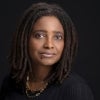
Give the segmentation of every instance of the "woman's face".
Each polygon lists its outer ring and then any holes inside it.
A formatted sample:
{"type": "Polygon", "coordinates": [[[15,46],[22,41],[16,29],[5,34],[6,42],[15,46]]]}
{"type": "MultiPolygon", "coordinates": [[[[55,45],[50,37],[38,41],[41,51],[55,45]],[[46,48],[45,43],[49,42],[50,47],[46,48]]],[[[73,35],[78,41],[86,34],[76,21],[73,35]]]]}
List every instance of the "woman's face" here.
{"type": "Polygon", "coordinates": [[[64,31],[62,26],[60,22],[56,17],[52,16],[44,16],[42,17],[36,21],[36,22],[33,27],[31,35],[29,41],[29,53],[33,66],[35,65],[36,67],[36,65],[43,66],[51,66],[57,62],[60,58],[61,57],[64,46],[64,31]]]}

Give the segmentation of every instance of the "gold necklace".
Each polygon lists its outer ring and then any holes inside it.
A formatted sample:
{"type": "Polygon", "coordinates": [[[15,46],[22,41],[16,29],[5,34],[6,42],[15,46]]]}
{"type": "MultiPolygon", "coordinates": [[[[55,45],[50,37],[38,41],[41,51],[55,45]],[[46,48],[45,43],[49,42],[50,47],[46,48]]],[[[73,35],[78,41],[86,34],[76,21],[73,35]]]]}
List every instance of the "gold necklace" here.
{"type": "Polygon", "coordinates": [[[42,89],[36,90],[31,90],[29,83],[29,77],[27,77],[26,86],[26,93],[27,97],[32,98],[34,98],[40,95],[46,88],[48,84],[49,83],[45,83],[45,85],[42,89]]]}

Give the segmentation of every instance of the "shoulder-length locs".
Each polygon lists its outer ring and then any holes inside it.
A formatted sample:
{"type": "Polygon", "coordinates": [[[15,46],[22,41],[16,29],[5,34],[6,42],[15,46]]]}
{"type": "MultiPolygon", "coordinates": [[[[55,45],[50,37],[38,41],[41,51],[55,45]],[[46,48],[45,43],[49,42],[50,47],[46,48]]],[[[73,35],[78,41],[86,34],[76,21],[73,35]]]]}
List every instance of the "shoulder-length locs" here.
{"type": "Polygon", "coordinates": [[[60,60],[55,64],[51,73],[48,77],[49,82],[59,81],[60,82],[67,76],[70,71],[74,56],[76,55],[77,47],[77,36],[75,28],[73,23],[71,19],[68,15],[62,8],[57,5],[53,4],[41,3],[38,3],[34,4],[29,8],[26,10],[21,19],[13,39],[11,50],[9,57],[9,61],[11,68],[11,74],[16,81],[21,81],[25,80],[26,76],[27,76],[27,72],[33,73],[32,72],[32,68],[28,51],[28,44],[30,36],[31,30],[32,32],[32,27],[34,24],[40,17],[45,16],[53,16],[57,17],[60,21],[63,27],[64,31],[64,49],[60,60]]]}

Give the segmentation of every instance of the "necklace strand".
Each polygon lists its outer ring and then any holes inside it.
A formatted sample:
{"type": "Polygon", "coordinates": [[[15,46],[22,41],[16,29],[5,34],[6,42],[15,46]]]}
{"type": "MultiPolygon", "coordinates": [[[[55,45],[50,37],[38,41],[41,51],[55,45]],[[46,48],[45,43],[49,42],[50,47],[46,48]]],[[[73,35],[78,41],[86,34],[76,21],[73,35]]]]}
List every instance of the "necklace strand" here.
{"type": "Polygon", "coordinates": [[[45,85],[42,89],[36,90],[31,90],[29,83],[29,77],[27,77],[26,88],[26,93],[27,97],[32,98],[34,98],[40,95],[46,88],[48,84],[49,83],[45,83],[45,85]]]}

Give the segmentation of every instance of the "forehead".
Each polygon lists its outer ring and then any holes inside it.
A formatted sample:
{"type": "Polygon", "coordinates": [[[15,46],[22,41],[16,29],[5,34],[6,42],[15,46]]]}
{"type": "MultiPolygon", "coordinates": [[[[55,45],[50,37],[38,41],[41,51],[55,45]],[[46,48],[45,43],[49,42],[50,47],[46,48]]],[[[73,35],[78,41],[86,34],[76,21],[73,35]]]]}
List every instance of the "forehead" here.
{"type": "Polygon", "coordinates": [[[63,27],[60,21],[57,17],[53,16],[43,16],[41,17],[37,20],[33,26],[33,29],[44,28],[57,29],[62,30],[63,32],[63,27]]]}
{"type": "Polygon", "coordinates": [[[51,16],[47,15],[49,16],[43,16],[37,19],[35,23],[35,24],[39,22],[59,22],[61,24],[59,19],[55,16],[51,16]]]}

